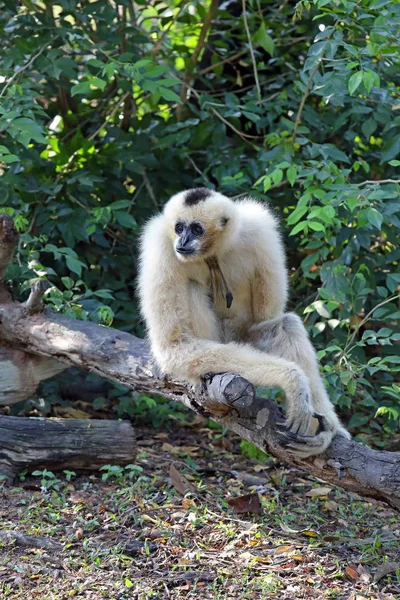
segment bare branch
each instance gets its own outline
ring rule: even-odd
[[[23,305],[30,313],[36,312],[42,309],[42,301],[44,294],[51,286],[50,282],[45,279],[41,279],[35,280],[31,283],[31,291],[27,301]]]

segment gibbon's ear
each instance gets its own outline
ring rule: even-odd
[[[229,222],[229,218],[227,217],[223,217],[221,220],[221,225],[223,229],[227,224]]]

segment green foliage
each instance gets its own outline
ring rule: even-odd
[[[250,193],[277,208],[286,237],[292,289],[291,307],[303,315],[320,356],[330,395],[355,432],[390,434],[399,419],[398,363],[394,346],[398,340],[399,298],[399,172],[400,160],[399,47],[400,5],[389,0],[302,0],[296,5],[247,2],[247,32],[240,2],[230,2],[229,9],[218,8],[207,31],[209,3],[109,1],[15,3],[9,0],[1,2],[0,33],[3,43],[0,117],[1,143],[0,209],[13,215],[22,234],[17,256],[8,273],[16,295],[25,296],[28,278],[47,277],[53,285],[46,297],[54,309],[140,334],[142,330],[134,297],[137,237],[142,223],[174,193],[188,186],[207,185],[233,196]],[[141,396],[137,404],[139,412],[150,399]]]

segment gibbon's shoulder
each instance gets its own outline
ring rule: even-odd
[[[162,260],[163,264],[169,258],[173,250],[173,247],[169,239],[167,225],[163,214],[159,213],[151,218],[144,226],[140,238],[140,260],[142,265],[145,261],[147,266],[153,263],[157,267],[161,266],[158,261]]]
[[[141,240],[142,244],[145,243],[146,239],[152,238],[153,240],[156,236],[165,235],[165,227],[164,216],[161,212],[148,220],[143,227],[141,234]]]
[[[250,198],[246,198],[235,202],[237,208],[240,221],[245,226],[246,230],[250,232],[267,234],[273,230],[275,231],[279,229],[279,221],[267,204],[259,202]]]

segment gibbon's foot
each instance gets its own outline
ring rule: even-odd
[[[331,443],[333,435],[326,418],[318,413],[314,413],[314,417],[318,420],[319,424],[318,429],[315,435],[301,435],[294,431],[288,426],[288,422],[283,420],[277,420],[279,444],[287,450],[300,458],[307,458],[311,456],[323,453]]]
[[[309,457],[323,453],[329,446],[332,440],[332,433],[328,431],[319,433],[314,436],[305,436],[293,434],[292,432],[287,430],[284,432],[280,432],[278,437],[280,445],[286,449],[290,453],[300,458],[305,459]]]
[[[311,407],[311,410],[305,410],[294,415],[288,414],[286,422],[286,428],[295,434],[306,436],[311,435],[313,432],[318,433],[322,430],[328,429],[330,428],[321,429],[322,424],[323,416],[317,413],[313,412]],[[312,423],[314,419],[318,420],[318,429],[315,429],[316,423]]]

